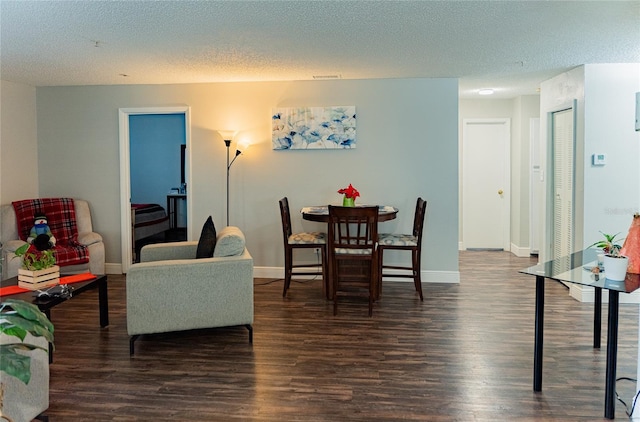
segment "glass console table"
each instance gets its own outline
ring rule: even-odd
[[[615,388],[617,357],[619,299],[619,293],[630,293],[640,288],[640,275],[627,273],[625,281],[614,281],[606,279],[606,273],[597,275],[587,270],[597,264],[597,251],[593,249],[588,249],[567,256],[543,263],[521,270],[520,273],[536,276],[535,320],[533,389],[537,392],[542,391],[543,341],[544,311],[544,295],[545,279],[549,279],[562,282],[594,287],[595,292],[594,307],[594,348],[600,348],[602,290],[606,289],[609,293],[606,369],[604,414],[605,418],[614,419],[615,415]]]

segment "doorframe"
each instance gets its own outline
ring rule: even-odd
[[[553,224],[555,211],[554,206],[555,185],[554,178],[554,167],[553,114],[559,112],[567,110],[572,110],[573,118],[573,136],[574,156],[572,174],[573,172],[573,216],[572,216],[574,227],[572,250],[575,250],[577,232],[574,230],[577,228],[576,219],[576,202],[577,179],[577,138],[577,99],[572,100],[561,103],[551,108],[546,114],[546,128],[540,128],[546,130],[546,145],[544,145],[546,152],[545,156],[546,162],[543,168],[546,167],[545,191],[543,195],[544,199],[544,238],[541,244],[539,256],[542,262],[553,259],[553,249],[554,231]]]
[[[187,153],[185,159],[185,167],[187,186],[192,187],[191,172],[191,123],[189,106],[175,106],[171,107],[152,107],[130,108],[119,108],[119,134],[120,156],[120,196],[121,228],[121,259],[122,273],[126,274],[131,265],[133,254],[132,247],[131,208],[130,154],[130,136],[129,117],[133,115],[158,114],[178,114],[183,113],[185,117],[185,140]],[[187,195],[187,227],[191,227],[192,215],[192,195]]]
[[[529,141],[530,145],[529,156],[529,186],[530,192],[529,201],[529,236],[530,254],[538,254],[540,250],[542,242],[542,237],[540,234],[542,219],[542,207],[544,192],[544,185],[545,175],[542,164],[542,151],[541,146],[540,117],[529,118]],[[534,180],[534,175],[538,175],[538,180]],[[541,191],[537,192],[538,187],[541,187]],[[537,161],[533,158],[537,156]]]
[[[507,221],[502,234],[503,251],[511,251],[511,157],[511,143],[512,139],[511,128],[511,118],[505,117],[495,118],[463,118],[462,125],[463,134],[461,142],[461,148],[464,148],[467,136],[467,124],[502,124],[507,127],[508,139],[504,151],[501,152],[505,161],[504,188],[507,198],[505,204]],[[464,189],[462,185],[464,181],[464,151],[460,155],[460,166],[462,173],[461,182],[459,188],[462,207],[462,211],[460,214],[460,220],[462,224],[462,241],[460,245],[461,250],[466,248],[466,242],[464,238],[464,227],[463,223],[464,219],[464,209],[465,205],[464,196]]]

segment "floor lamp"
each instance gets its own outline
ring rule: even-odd
[[[230,150],[231,140],[224,140],[227,150],[227,161],[226,184],[226,225],[229,226],[229,186],[230,168],[233,163],[236,159],[242,152],[238,149],[236,149],[235,155],[230,162]]]

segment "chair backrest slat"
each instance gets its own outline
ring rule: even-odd
[[[329,205],[329,244],[332,251],[337,248],[344,249],[375,249],[377,240],[378,211],[378,207],[340,207]]]

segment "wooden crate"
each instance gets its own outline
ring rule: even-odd
[[[24,288],[31,290],[36,290],[47,287],[54,286],[59,284],[60,274],[60,270],[59,266],[54,266],[49,268],[35,271],[27,270],[20,268],[18,272],[18,286]]]

